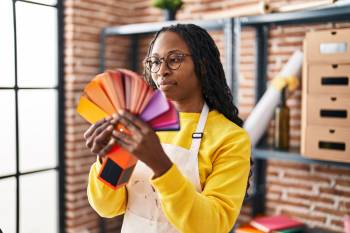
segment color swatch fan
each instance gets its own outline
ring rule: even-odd
[[[77,112],[88,121],[93,124],[100,120],[117,112],[123,108],[134,114],[149,124],[153,129],[158,131],[163,130],[180,130],[178,113],[174,107],[159,90],[154,91],[139,75],[131,71],[124,69],[119,69],[115,71],[107,71],[98,75],[89,83],[85,87],[77,108]],[[116,189],[127,183],[137,162],[136,158],[131,153],[116,145],[107,155],[107,159],[105,159],[99,173],[99,179],[111,188]],[[119,125],[115,127],[118,130],[124,126]]]

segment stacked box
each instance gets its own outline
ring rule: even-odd
[[[304,42],[304,50],[305,54],[304,61],[302,87],[302,123],[301,152],[303,156],[315,159],[328,160],[343,162],[350,162],[350,83],[350,29],[335,29],[333,30],[311,32],[307,33]]]

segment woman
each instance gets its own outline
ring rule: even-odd
[[[224,233],[231,229],[238,216],[246,192],[250,166],[250,142],[247,134],[241,127],[243,122],[238,116],[238,110],[232,103],[232,96],[227,85],[218,49],[209,34],[204,29],[191,24],[179,25],[162,28],[155,36],[150,45],[145,62],[144,77],[150,85],[161,90],[180,113],[181,131],[163,132],[156,133],[144,122],[127,112],[120,112],[117,117],[109,118],[90,127],[85,134],[86,144],[99,158],[91,167],[88,188],[88,198],[92,207],[103,217],[112,217],[125,213],[122,232],[197,232]],[[139,159],[133,174],[127,186],[115,191],[105,185],[96,178],[101,165],[101,161],[110,148],[117,143]],[[131,132],[132,137],[122,132],[113,131],[113,125],[119,122]]]

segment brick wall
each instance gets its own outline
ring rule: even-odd
[[[78,116],[75,110],[77,101],[84,86],[92,77],[98,73],[98,65],[99,33],[103,27],[114,25],[126,24],[129,11],[129,4],[125,1],[85,0],[65,0],[65,78],[66,106],[66,136],[65,161],[67,174],[66,179],[66,192],[65,196],[66,204],[66,229],[67,233],[76,233],[99,232],[99,218],[92,208],[88,204],[86,193],[87,176],[89,169],[95,158],[85,146],[83,138],[83,133],[89,126],[82,118]],[[106,52],[106,63],[107,67],[119,66],[124,67],[126,63],[125,57],[128,52],[129,41],[125,38],[108,38],[106,42],[109,48]],[[111,233],[117,226],[119,221],[108,221],[106,228]]]
[[[99,218],[87,203],[86,190],[87,175],[90,166],[96,158],[85,147],[82,135],[89,125],[75,113],[75,109],[78,98],[83,87],[98,71],[99,32],[103,27],[133,23],[161,21],[163,16],[161,11],[150,7],[150,1],[144,0],[65,0],[65,52],[66,128],[66,169],[67,173],[66,182],[66,228],[68,233],[79,232],[98,232],[99,224]],[[268,214],[284,213],[296,216],[311,225],[342,232],[342,226],[341,219],[346,210],[350,211],[350,170],[331,166],[308,165],[288,162],[269,161],[267,172],[267,210]],[[350,27],[349,23],[272,27],[269,32],[269,42],[268,79],[273,78],[283,66],[295,49],[300,49],[305,32],[318,29]],[[255,95],[254,91],[255,81],[255,32],[250,28],[244,28],[241,35],[239,93],[238,92],[240,114],[242,118],[246,119],[254,105]],[[177,14],[178,19],[194,19],[205,18],[205,13],[231,8],[235,10],[250,4],[256,4],[258,0],[185,0],[185,7]],[[128,67],[128,50],[130,43],[127,37],[115,37],[106,39],[106,68],[123,67]],[[286,102],[291,109],[291,145],[298,148],[300,144],[300,120],[301,112],[300,105],[301,93],[299,88]],[[139,47],[140,51],[139,58],[140,64],[146,52],[151,36],[145,36],[140,39]],[[224,37],[221,31],[211,32],[222,54],[224,64]],[[116,219],[108,219],[106,223],[107,232],[114,232],[118,227],[120,221]],[[239,221],[243,222],[249,220],[249,204],[242,209]],[[302,1],[270,0],[271,6],[278,6]],[[274,124],[272,120],[268,131],[271,144]]]

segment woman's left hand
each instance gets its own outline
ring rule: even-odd
[[[124,110],[119,113],[117,117],[117,122],[121,124],[125,127],[128,132],[114,130],[113,133],[114,140],[122,147],[131,153],[136,157],[143,162],[153,170],[154,174],[154,178],[160,176],[166,172],[172,165],[171,161],[164,151],[161,145],[160,141],[158,137],[154,131],[149,125],[145,123],[136,116]]]

